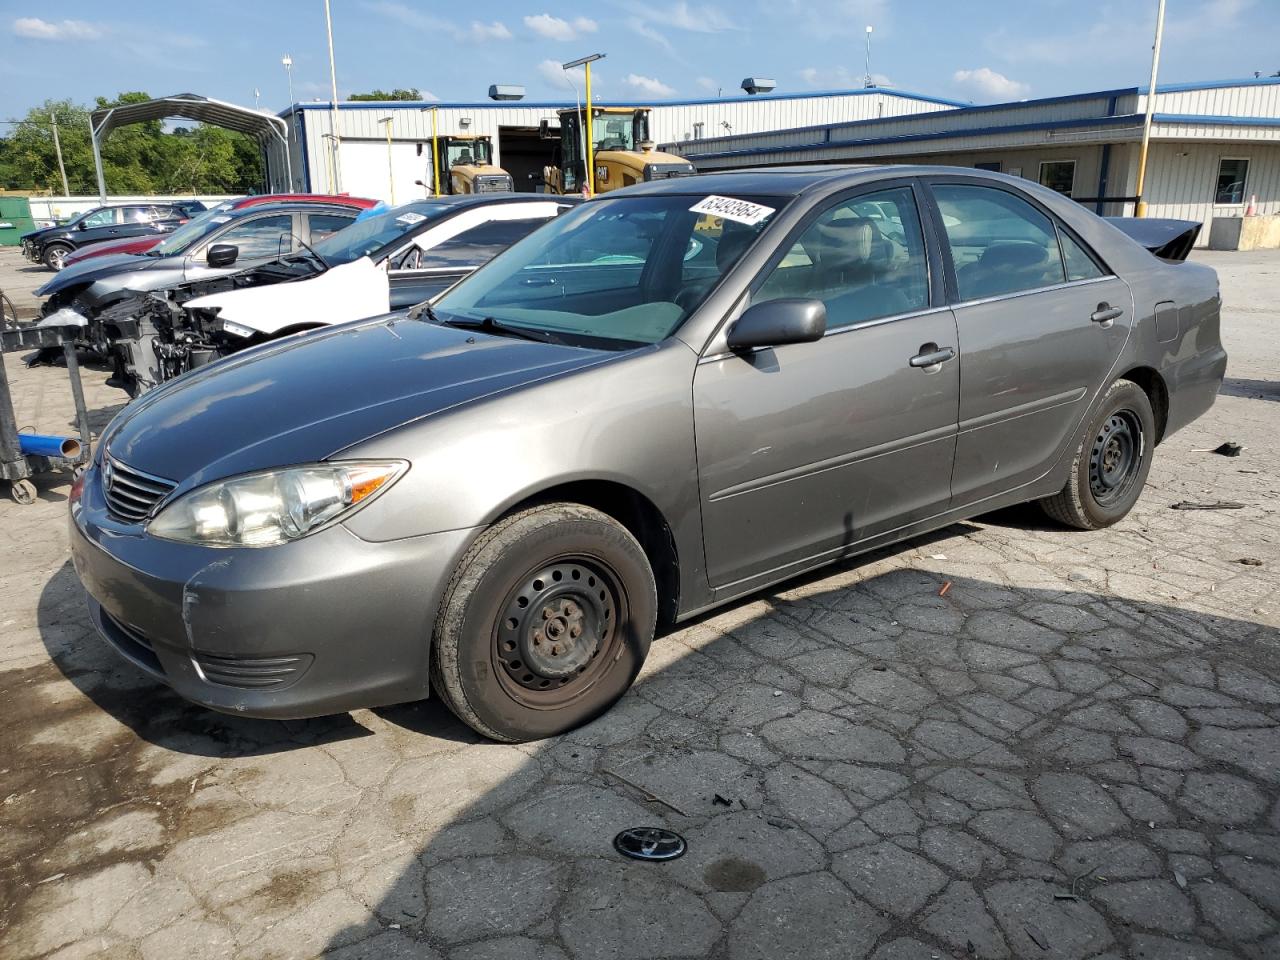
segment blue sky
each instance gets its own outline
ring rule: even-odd
[[[417,87],[431,99],[482,100],[491,82],[523,84],[530,99],[573,97],[556,64],[594,51],[608,54],[594,74],[600,97],[651,100],[737,94],[743,76],[772,76],[781,92],[861,86],[865,27],[872,24],[872,71],[879,82],[917,92],[982,103],[1142,84],[1148,73],[1156,0],[1028,0],[1018,3],[945,0],[649,0],[645,3],[603,0],[579,6],[499,1],[469,5],[390,0],[332,0],[339,95],[376,88]],[[328,99],[329,84],[323,0],[223,0],[219,3],[132,2],[0,0],[0,118],[18,117],[48,96],[86,101],[123,90],[145,90],[153,95],[192,92],[252,106],[258,88],[262,106],[278,111],[289,101],[281,54],[292,55],[295,99]],[[1280,70],[1280,0],[1169,0],[1161,80],[1167,82],[1232,78]]]

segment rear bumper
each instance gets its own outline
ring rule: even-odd
[[[1165,379],[1169,397],[1169,410],[1164,434],[1166,438],[1204,414],[1212,407],[1225,376],[1228,355],[1220,345],[1176,363],[1162,371]]]
[[[110,646],[144,672],[191,701],[222,712],[269,718],[303,718],[420,699],[427,696],[429,644],[440,594],[472,533],[457,531],[382,543],[363,541],[340,525],[282,547],[255,549],[214,549],[158,540],[112,520],[105,512],[94,476],[87,475],[81,501],[72,505],[71,549],[74,566],[89,595],[89,609],[95,627]]]

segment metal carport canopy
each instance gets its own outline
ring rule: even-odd
[[[152,120],[180,117],[207,123],[251,136],[264,146],[273,139],[281,143],[287,166],[291,168],[288,146],[288,124],[276,115],[188,93],[94,110],[90,116],[92,141],[100,200],[106,203],[106,191],[100,145],[114,128]],[[288,183],[292,183],[291,169],[288,169]]]

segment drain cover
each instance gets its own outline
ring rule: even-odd
[[[676,859],[685,853],[687,846],[685,840],[676,833],[662,828],[650,827],[636,827],[622,831],[614,839],[614,846],[617,851],[630,858],[647,861],[666,861]]]

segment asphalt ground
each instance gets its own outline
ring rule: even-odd
[[[36,505],[0,504],[0,957],[88,957],[593,958],[1141,958],[1151,960],[1280,956],[1280,337],[1280,253],[1194,254],[1222,276],[1228,379],[1212,412],[1159,447],[1148,486],[1130,518],[1104,533],[1065,532],[1030,508],[1009,509],[785,584],[658,639],[638,685],[608,716],[566,737],[518,747],[482,743],[434,701],[298,723],[227,718],[186,704],[117,658],[93,633],[67,552],[66,477],[42,478]],[[63,432],[73,419],[64,370],[25,367],[8,356],[21,425]],[[624,861],[611,846],[616,832],[635,825],[665,825],[687,838],[687,855],[664,865]],[[97,429],[125,399],[90,367],[85,385]],[[0,287],[40,279],[0,250]],[[1240,510],[1172,511],[1178,502],[1238,501]],[[1229,439],[1246,447],[1236,459],[1203,452]]]

